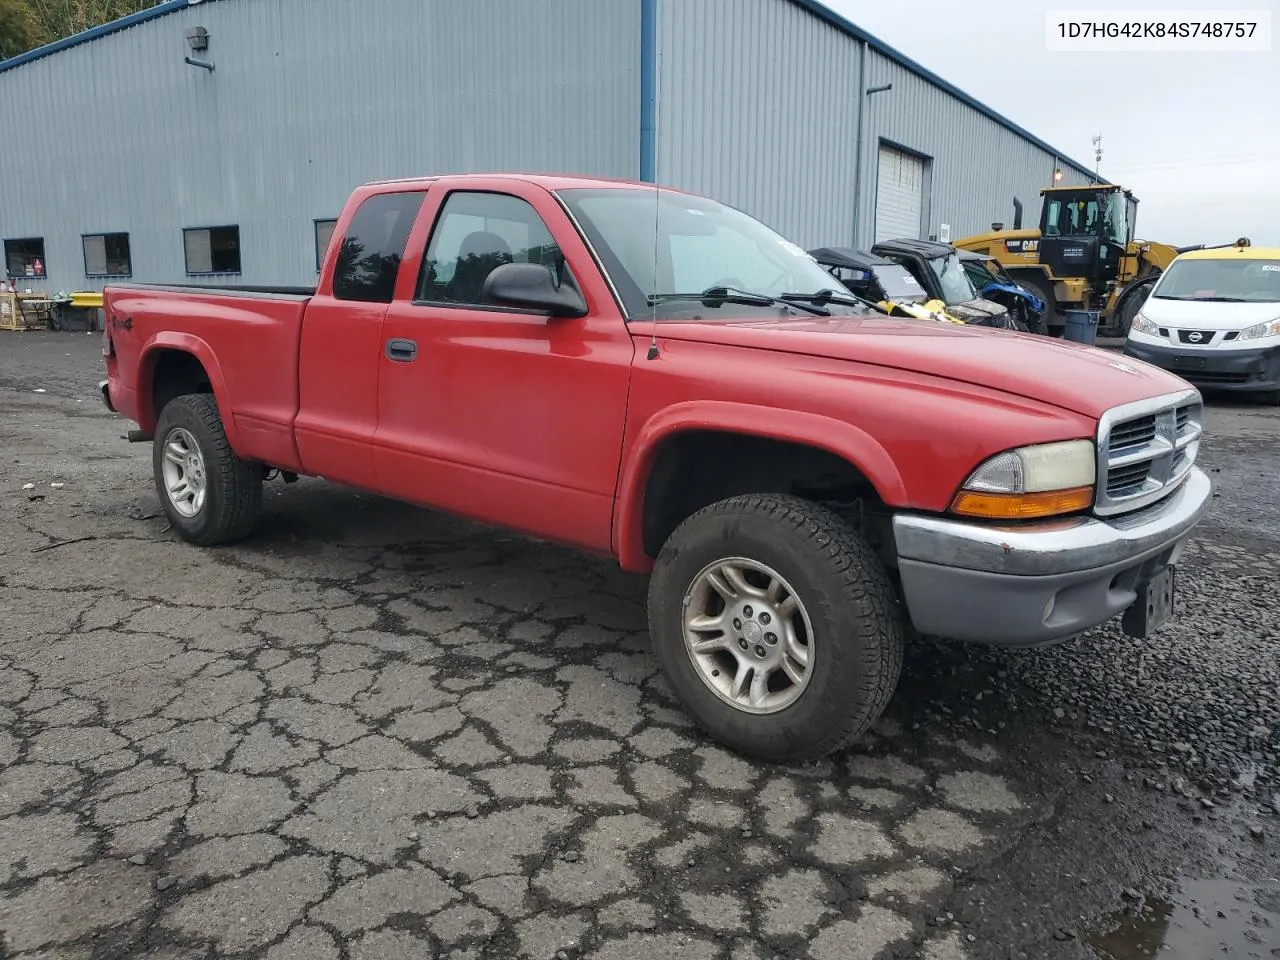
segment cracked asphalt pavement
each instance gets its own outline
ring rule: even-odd
[[[1236,401],[1211,402],[1203,455],[1221,495],[1181,569],[1179,621],[1160,637],[1138,644],[1108,626],[1066,646],[1029,653],[918,643],[887,715],[861,743],[823,763],[792,769],[752,763],[718,748],[692,728],[659,675],[644,632],[644,583],[596,559],[319,482],[270,483],[258,534],[234,548],[197,550],[167,531],[150,479],[150,446],[125,443],[126,424],[100,406],[98,334],[0,333],[0,956],[8,960],[496,958],[671,958],[675,960],[1085,958],[1145,902],[1174,903],[1187,882],[1220,881],[1262,892],[1234,927],[1217,931],[1238,957],[1278,957],[1278,909],[1280,608],[1273,583],[1280,564],[1280,411]],[[1116,932],[1105,956],[1138,960],[1154,953],[1126,953]]]

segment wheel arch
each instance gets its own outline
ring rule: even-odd
[[[803,483],[833,483],[832,489],[853,489],[889,507],[907,504],[906,484],[891,456],[871,435],[853,424],[818,414],[718,401],[692,401],[669,407],[650,418],[640,430],[626,459],[615,506],[614,548],[623,569],[648,573],[664,538],[686,517],[717,499],[742,493],[789,492],[779,487]],[[788,457],[784,466],[770,466],[770,455]]]
[[[201,338],[186,333],[162,332],[147,343],[140,356],[138,383],[138,397],[140,425],[147,432],[153,431],[165,402],[185,393],[211,393],[220,412],[228,442],[237,450],[239,440],[230,408],[225,377],[212,348]]]

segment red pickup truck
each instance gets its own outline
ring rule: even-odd
[[[908,631],[983,643],[1026,646],[1061,641],[1120,615],[1129,634],[1147,636],[1171,616],[1174,564],[1210,498],[1210,481],[1194,463],[1201,434],[1201,396],[1178,376],[1101,350],[1009,332],[888,318],[857,301],[800,248],[740,211],[706,198],[638,183],[543,176],[473,175],[386,182],[358,187],[341,213],[315,289],[117,285],[105,289],[105,404],[137,424],[130,439],[153,442],[155,486],[175,531],[196,545],[232,542],[252,532],[268,478],[314,476],[612,557],[626,570],[649,575],[648,621],[660,665],[690,714],[720,742],[751,756],[790,763],[824,755],[868,727],[892,697]]]

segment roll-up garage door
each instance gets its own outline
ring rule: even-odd
[[[879,152],[876,201],[876,241],[898,238],[919,238],[922,218],[924,183],[924,161],[919,158],[887,146],[881,146]]]

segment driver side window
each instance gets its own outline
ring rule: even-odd
[[[415,300],[419,302],[502,309],[488,300],[483,291],[485,280],[495,268],[507,263],[535,263],[547,266],[561,282],[577,288],[564,257],[545,223],[529,203],[517,197],[501,193],[456,191],[448,196],[434,225],[423,262]]]

